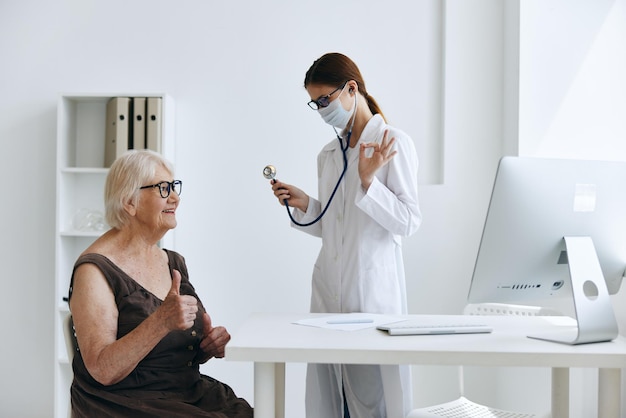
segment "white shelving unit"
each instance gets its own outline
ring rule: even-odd
[[[63,321],[69,313],[67,298],[73,265],[80,253],[109,227],[105,225],[103,230],[76,229],[74,220],[79,211],[98,211],[104,216],[104,186],[108,169],[104,167],[106,104],[111,97],[162,97],[162,123],[161,152],[168,160],[175,162],[174,120],[175,116],[173,99],[166,94],[127,93],[81,94],[63,94],[58,98],[57,121],[56,224],[55,249],[55,311],[54,315],[55,341],[54,351],[55,355],[55,417],[64,418],[70,416],[70,403],[69,392],[73,376],[71,365],[65,345]],[[162,246],[174,249],[174,235],[171,231],[162,239]]]

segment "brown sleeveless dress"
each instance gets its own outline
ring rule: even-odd
[[[190,281],[184,258],[176,252],[165,250],[168,256],[170,270],[177,269],[181,274],[180,294],[194,295],[199,301],[199,313],[193,327],[188,330],[171,332],[149,353],[125,379],[113,385],[104,386],[93,379],[86,368],[79,350],[74,357],[72,366],[74,375],[71,391],[72,417],[100,417],[209,417],[214,418],[237,417],[253,417],[253,410],[245,400],[237,397],[229,386],[210,377],[200,374],[198,359],[202,354],[198,348],[202,337],[202,313],[204,309]],[[136,282],[106,257],[99,254],[84,254],[75,262],[74,271],[80,265],[86,263],[94,264],[102,271],[114,294],[119,313],[118,326],[118,339],[131,331],[158,308],[162,301]],[[72,274],[69,293],[71,299],[74,274]]]

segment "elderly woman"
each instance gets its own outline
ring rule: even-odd
[[[246,401],[237,397],[229,386],[200,373],[198,366],[213,357],[223,357],[230,336],[224,327],[212,327],[211,320],[190,283],[184,258],[178,253],[160,248],[157,244],[167,231],[176,227],[176,210],[180,202],[182,181],[173,179],[173,167],[155,151],[128,151],[116,160],[110,168],[105,187],[106,219],[111,228],[84,251],[76,261],[69,290],[70,304],[79,349],[73,360],[74,379],[71,389],[72,413],[73,417],[253,417],[252,409]]]

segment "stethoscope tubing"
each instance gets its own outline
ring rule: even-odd
[[[314,224],[318,222],[323,217],[330,205],[347,170],[348,163],[347,160],[347,149],[349,145],[350,141],[351,131],[347,134],[346,144],[344,147],[341,137],[337,133],[337,137],[343,156],[344,166],[341,174],[329,198],[329,199],[321,213],[313,220],[309,222],[305,223],[301,223],[295,220],[291,212],[290,208],[288,204],[288,199],[283,200],[289,217],[291,221],[296,225],[302,227],[306,227]]]

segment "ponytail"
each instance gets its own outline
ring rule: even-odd
[[[369,110],[374,114],[378,114],[382,117],[386,124],[387,122],[386,117],[385,117],[376,100],[366,92],[363,92],[364,97],[366,98]]]

